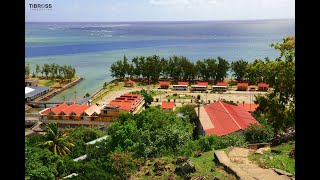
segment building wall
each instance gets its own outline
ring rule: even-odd
[[[187,91],[188,89],[188,87],[173,87],[173,90],[182,91]]]

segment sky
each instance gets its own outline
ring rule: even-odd
[[[25,0],[25,22],[86,22],[131,21],[175,21],[216,20],[239,20],[262,19],[295,19],[295,0]],[[51,4],[52,8],[30,8],[30,4]]]

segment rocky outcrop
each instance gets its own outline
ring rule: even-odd
[[[183,158],[178,158],[176,161],[177,168],[176,166],[175,172],[176,174],[181,176],[185,176],[189,173],[192,173],[196,171],[195,166],[194,166],[192,161],[189,158],[185,157],[181,157]]]

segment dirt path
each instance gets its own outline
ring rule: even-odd
[[[248,159],[249,151],[249,150],[250,149],[234,147],[229,153],[228,156],[230,158],[231,162],[235,164],[244,171],[246,172],[255,179],[268,180],[290,180],[291,178],[287,176],[278,174],[272,169],[264,169],[255,164]]]

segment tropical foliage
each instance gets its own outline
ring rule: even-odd
[[[56,123],[49,123],[47,124],[46,125],[46,132],[47,132],[45,136],[46,137],[46,141],[45,142],[41,144],[41,146],[46,147],[48,147],[50,151],[54,153],[55,155],[66,156],[71,152],[70,149],[70,148],[74,147],[74,144],[66,140],[66,133],[63,133],[59,132],[58,127]]]
[[[60,79],[62,82],[66,80],[69,81],[74,77],[75,77],[76,72],[75,68],[70,65],[64,65],[62,66],[58,64],[54,63],[51,64],[45,63],[41,66],[37,64],[35,66],[35,73],[33,70],[33,73],[35,76],[47,79]],[[30,74],[30,68],[29,64],[26,64],[25,67],[25,75]],[[39,73],[41,73],[41,76],[39,76]]]
[[[260,105],[259,106],[256,111],[256,113],[262,114],[270,125],[273,127],[276,132],[282,131],[289,127],[294,126],[295,120],[295,37],[285,37],[282,43],[271,44],[275,49],[280,51],[280,55],[275,62],[272,62],[272,67],[273,71],[269,71],[269,82],[273,85],[274,89],[265,96],[257,96],[255,103]]]

